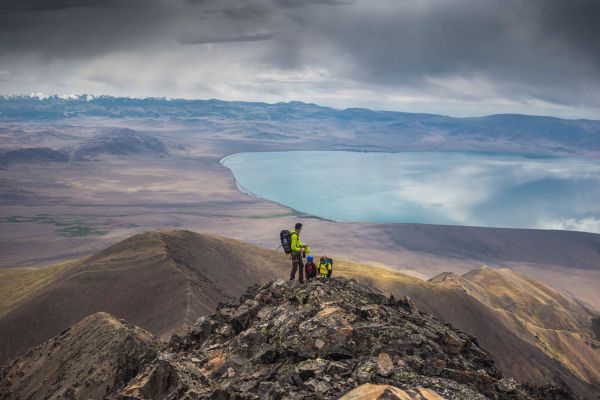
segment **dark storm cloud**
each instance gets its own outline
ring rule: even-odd
[[[325,12],[312,10],[293,15],[298,24],[307,27],[307,40],[300,44],[305,48],[316,42],[346,57],[345,73],[354,80],[369,82],[386,86],[395,84],[420,88],[428,78],[441,79],[459,76],[464,78],[479,77],[501,83],[497,89],[504,94],[566,104],[586,104],[592,87],[599,89],[600,75],[600,2],[589,0],[566,2],[556,0],[518,1],[464,0],[460,1],[435,1],[391,2],[381,8],[372,6]],[[269,61],[289,68],[289,58],[273,52]],[[600,105],[600,98],[595,94],[591,94],[596,107]]]
[[[261,41],[273,39],[273,33],[267,32],[247,32],[245,33],[239,33],[220,36],[209,36],[199,35],[183,37],[179,39],[179,42],[183,44],[201,44],[216,43],[239,42]]]
[[[312,4],[328,5],[332,6],[339,5],[346,5],[351,4],[355,1],[351,0],[273,0],[274,4],[284,7],[294,8],[301,7],[305,7]]]
[[[129,48],[155,40],[156,36],[164,33],[161,29],[165,21],[163,17],[169,17],[169,9],[162,6],[159,2],[135,0],[118,0],[106,1],[86,0],[82,1],[58,0],[52,2],[28,0],[23,3],[14,1],[17,6],[4,10],[0,15],[0,52],[7,56],[36,55],[51,59],[65,57],[88,57],[107,52]]]
[[[583,58],[588,58],[594,61],[593,66],[597,71],[600,67],[600,1],[578,0],[571,0],[569,1],[552,1],[547,4],[541,3],[539,10],[539,18],[542,31],[554,40],[565,42]]]
[[[551,24],[527,18],[528,12],[512,2],[490,2],[478,0],[459,3],[444,2],[430,10],[415,8],[393,10],[385,15],[374,13],[358,16],[350,25],[339,21],[333,25],[341,29],[328,29],[327,33],[339,44],[355,54],[357,60],[362,61],[358,73],[372,74],[374,78],[385,80],[390,79],[406,80],[405,76],[416,77],[454,73],[482,72],[501,76],[525,73],[528,78],[538,78],[548,72],[554,73],[553,69],[565,59],[572,57],[571,51],[580,44],[571,42],[568,37],[556,38],[552,29],[546,29]],[[356,30],[348,28],[360,24],[362,29]],[[576,21],[565,21],[565,25],[570,23],[577,25]],[[582,64],[594,61],[582,59]]]
[[[24,10],[28,11],[45,10],[58,10],[77,7],[106,7],[119,2],[119,0],[49,0],[45,1],[35,0],[4,0],[0,5],[0,10],[7,11],[15,11]]]
[[[74,63],[117,52],[135,52],[141,57],[172,51],[179,45],[208,44],[219,46],[218,57],[202,61],[227,64],[238,56],[237,65],[298,73],[307,70],[323,70],[336,80],[361,88],[420,91],[431,97],[452,97],[462,101],[488,97],[517,102],[541,101],[579,107],[600,107],[600,0],[504,0],[460,0],[448,1],[426,0],[347,1],[343,0],[117,0],[109,1],[87,0],[7,0],[0,7],[0,60],[8,71],[13,61],[29,57],[43,57],[44,61],[70,59]],[[156,65],[158,75],[171,72]],[[333,81],[326,85],[335,91]],[[120,75],[126,75],[128,71],[115,71]],[[105,80],[110,80],[110,74],[103,74]],[[191,52],[194,46],[183,46]],[[200,51],[206,46],[195,46]]]

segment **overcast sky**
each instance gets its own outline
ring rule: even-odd
[[[34,92],[65,94],[78,93],[265,101],[270,102],[298,100],[339,107],[366,107],[376,109],[428,112],[462,116],[512,112],[600,119],[600,0],[216,0],[0,0],[0,94],[23,94]]]

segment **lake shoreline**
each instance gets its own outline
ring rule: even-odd
[[[312,150],[308,151],[276,151],[235,153],[222,158],[219,163],[230,170],[240,192],[284,206],[302,214],[342,223],[411,223],[527,229],[568,230],[600,233],[600,210],[589,204],[578,203],[575,195],[568,199],[563,193],[577,193],[589,200],[600,188],[600,180],[589,177],[600,176],[600,165],[587,159],[516,153],[467,152],[463,151],[445,152],[372,152]],[[512,216],[527,208],[528,204],[534,209],[544,207],[549,210],[546,214],[523,222]],[[472,211],[451,197],[468,197],[465,193],[483,198],[477,203],[467,204],[480,214],[471,219],[459,218],[462,214],[467,215]],[[482,207],[491,207],[495,200],[510,195],[512,190],[515,201],[505,198],[501,207],[509,217],[498,216],[495,220],[490,217],[496,210],[477,210]],[[302,175],[294,185],[289,185],[289,178],[280,166],[290,163],[300,170]],[[356,175],[354,182],[331,172],[336,169],[343,169],[341,175]],[[580,215],[566,213],[570,208],[586,210]],[[562,174],[574,174],[575,165],[584,172],[565,178]],[[585,178],[592,183],[592,187],[583,187],[580,181]],[[544,201],[548,190],[554,191],[552,200]],[[327,168],[319,164],[325,154],[329,154],[326,160]],[[476,192],[493,191],[487,198]],[[352,188],[366,186],[366,194]],[[483,181],[480,187],[467,181]],[[266,179],[273,187],[256,181]],[[366,170],[368,176],[365,180],[359,175]],[[423,192],[422,196],[413,195],[410,191]],[[349,201],[339,199],[352,199],[357,205],[349,205]],[[563,214],[555,212],[560,207],[564,207]],[[371,166],[390,162],[390,166]],[[564,187],[571,190],[562,190],[560,199],[557,195]],[[310,191],[310,195],[303,194],[303,190]],[[254,172],[243,172],[250,167]],[[441,195],[445,191],[449,200]],[[280,187],[290,187],[282,192]],[[328,203],[337,203],[335,208]],[[366,208],[367,214],[360,214]],[[247,163],[242,167],[237,163]],[[401,172],[390,173],[394,169]],[[469,172],[469,169],[482,171]]]

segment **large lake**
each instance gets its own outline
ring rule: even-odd
[[[560,229],[600,232],[600,162],[591,160],[499,154],[460,152],[375,153],[298,151],[283,152],[242,153],[225,158],[222,163],[232,170],[241,190],[319,217],[340,221],[369,222],[405,222],[504,227]]]

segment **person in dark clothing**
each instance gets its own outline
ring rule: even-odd
[[[307,257],[307,261],[305,265],[305,275],[307,280],[316,277],[317,273],[317,267],[313,260],[313,257],[314,256],[310,255]]]
[[[303,259],[304,251],[307,246],[302,244],[300,240],[300,232],[302,227],[302,223],[297,223],[294,230],[291,231],[291,248],[292,268],[290,276],[290,280],[295,280],[296,271],[298,271],[299,277],[299,282],[304,284],[304,268]]]

